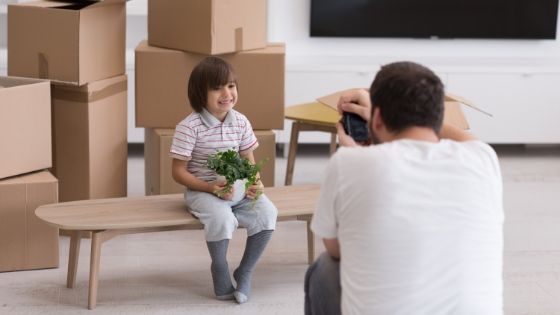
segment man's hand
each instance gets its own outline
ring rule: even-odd
[[[358,146],[354,139],[347,134],[346,133],[342,124],[340,122],[336,124],[337,133],[340,145],[346,147],[353,147]]]
[[[344,112],[348,112],[357,114],[369,123],[371,115],[371,104],[369,92],[363,89],[351,89],[343,92],[337,104],[337,109],[340,115]]]
[[[260,178],[257,182],[249,187],[246,193],[246,197],[249,199],[254,199],[261,195],[262,194],[264,190],[264,186],[261,181]]]

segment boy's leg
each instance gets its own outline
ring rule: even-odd
[[[238,220],[240,225],[246,227],[248,236],[244,253],[239,266],[234,272],[234,278],[237,284],[236,290],[234,294],[238,303],[243,303],[247,301],[250,295],[252,273],[255,266],[265,249],[271,237],[276,224],[277,212],[276,208],[265,195],[261,195],[256,201],[246,199],[234,207],[234,213]]]
[[[241,304],[246,302],[250,296],[252,272],[257,262],[271,237],[273,230],[265,230],[247,238],[246,247],[241,261],[239,267],[235,270],[233,275],[237,285],[234,295],[237,302]]]
[[[329,254],[325,252],[309,267],[306,273],[304,286],[305,294],[305,315],[314,315],[318,314],[331,315],[337,315],[341,314],[341,301],[340,270],[339,261],[332,258]]]
[[[187,191],[185,198],[187,205],[191,211],[201,222],[204,226],[205,234],[207,245],[212,261],[211,266],[211,270],[215,294],[218,299],[222,300],[233,299],[233,295],[234,289],[232,284],[227,261],[227,253],[228,245],[234,230],[238,227],[238,222],[234,215],[228,202],[208,193],[192,191]]]
[[[229,300],[234,298],[233,294],[234,290],[231,280],[227,260],[227,251],[229,242],[228,238],[223,240],[212,242],[207,242],[208,249],[212,260],[211,266],[211,270],[215,294],[217,299],[222,300]]]

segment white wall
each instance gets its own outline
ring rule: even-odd
[[[471,123],[472,130],[484,140],[495,143],[560,143],[560,125],[556,121],[560,114],[560,58],[560,45],[558,40],[457,40],[342,38],[309,38],[310,0],[268,0],[268,31],[269,41],[285,42],[287,46],[286,65],[286,106],[311,101],[316,97],[338,90],[358,86],[368,86],[380,65],[397,60],[413,60],[429,66],[441,76],[450,91],[464,96],[474,101],[482,108],[495,115],[490,118],[467,108],[464,112]],[[134,127],[134,48],[140,40],[146,38],[146,14],[147,0],[132,0],[127,3],[128,14],[127,25],[127,72],[129,76],[129,142],[143,142],[143,129]],[[14,0],[0,0],[0,74],[6,74],[5,37],[5,7],[2,3],[18,1]],[[300,142],[329,142],[329,136],[323,133],[304,133]],[[290,122],[286,121],[285,130],[277,133],[279,142],[288,142]]]
[[[400,60],[410,60],[422,63],[434,69],[442,78],[450,91],[475,101],[480,107],[494,114],[492,119],[468,108],[464,111],[471,123],[472,131],[487,141],[495,143],[560,143],[560,125],[556,122],[560,114],[560,93],[557,88],[560,84],[560,45],[558,40],[457,40],[345,38],[309,38],[310,0],[269,0],[269,40],[287,42],[287,67],[286,100],[287,105],[310,101],[315,97],[334,90],[359,86],[369,86],[374,74],[382,63]],[[279,140],[287,140],[287,133],[282,132]],[[325,134],[321,140],[326,142],[329,138]],[[312,141],[318,136],[312,136],[308,139]]]

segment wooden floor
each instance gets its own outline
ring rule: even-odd
[[[63,237],[61,243],[61,265],[59,269],[0,273],[0,314],[154,314],[303,314],[303,278],[307,265],[305,222],[280,222],[272,240],[254,274],[252,299],[244,305],[214,300],[212,293],[208,254],[201,231],[181,231],[119,236],[104,244],[100,274],[98,305],[94,311],[87,311],[87,288],[89,251],[89,240],[83,240],[76,288],[72,290],[65,288],[69,238]],[[525,147],[521,146],[497,147],[504,179],[504,201],[506,213],[504,267],[504,287],[505,315],[539,315],[560,314],[560,146]],[[328,149],[327,145],[318,147],[305,147],[300,149],[295,166],[293,183],[319,183],[327,161]],[[143,158],[132,150],[129,162],[129,191],[131,195],[143,195]],[[231,270],[237,266],[244,246],[245,232],[241,230],[236,232],[228,254]],[[277,161],[276,184],[283,185],[286,160],[280,156]],[[318,253],[322,250],[321,242],[316,242]]]

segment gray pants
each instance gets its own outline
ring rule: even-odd
[[[263,194],[255,201],[251,199],[244,198],[244,182],[239,181],[234,184],[234,198],[230,201],[224,200],[212,194],[204,192],[188,190],[185,193],[185,201],[191,212],[194,215],[204,224],[205,236],[206,242],[213,242],[225,239],[231,239],[235,230],[240,226],[247,229],[247,235],[251,236],[265,230],[274,230],[277,217],[277,209],[271,201]]]
[[[337,315],[341,314],[341,301],[340,270],[340,261],[333,259],[326,251],[309,267],[305,276],[305,315]]]

